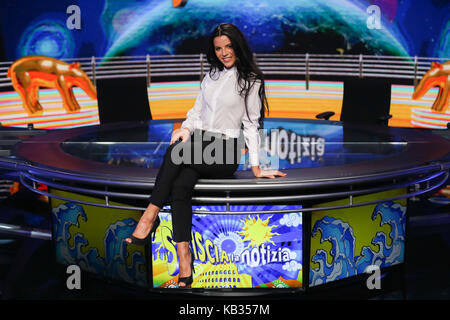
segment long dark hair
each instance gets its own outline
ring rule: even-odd
[[[250,90],[254,86],[256,81],[260,81],[261,83],[259,90],[259,97],[261,101],[261,112],[259,120],[259,128],[263,128],[263,123],[265,115],[265,110],[269,111],[269,108],[265,92],[265,84],[263,74],[255,62],[254,57],[242,32],[235,25],[228,23],[222,23],[215,28],[209,40],[209,48],[207,54],[207,59],[211,67],[209,73],[212,79],[215,72],[224,70],[224,66],[220,60],[216,56],[214,44],[214,38],[222,36],[226,36],[230,39],[231,45],[234,51],[236,60],[235,63],[238,75],[239,94],[244,98],[247,117],[251,120],[248,114],[247,101]]]

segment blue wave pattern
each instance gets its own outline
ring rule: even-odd
[[[355,238],[352,226],[342,220],[326,216],[316,222],[313,228],[312,237],[316,236],[319,230],[322,234],[320,242],[328,241],[332,243],[332,248],[330,253],[333,258],[332,264],[327,262],[328,255],[326,251],[319,249],[312,257],[311,261],[320,265],[318,268],[310,270],[310,286],[318,285],[360,274],[365,272],[366,268],[371,265],[376,265],[382,268],[404,262],[405,235],[406,219],[406,208],[400,204],[390,201],[377,205],[371,217],[374,221],[379,214],[381,218],[380,226],[386,224],[390,225],[392,231],[389,235],[392,240],[391,245],[387,244],[387,235],[382,232],[378,232],[373,238],[371,243],[379,248],[378,252],[374,251],[368,246],[363,247],[360,256],[355,256]]]
[[[134,219],[130,218],[117,221],[109,226],[106,230],[105,235],[103,240],[105,252],[105,257],[100,256],[97,248],[83,249],[90,244],[84,234],[78,232],[73,235],[73,245],[70,245],[72,236],[69,229],[74,226],[80,229],[79,219],[87,223],[87,216],[82,206],[72,202],[68,202],[53,209],[53,232],[55,239],[56,251],[57,259],[60,263],[70,265],[74,264],[79,266],[83,270],[99,275],[110,278],[141,286],[147,286],[146,272],[142,271],[142,266],[145,266],[145,259],[140,252],[137,251],[132,254],[131,261],[131,266],[127,265],[126,259],[128,255],[124,239],[132,233],[137,223]]]

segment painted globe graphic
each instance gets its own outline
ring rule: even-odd
[[[18,56],[39,55],[53,57],[59,59],[69,56],[72,56],[74,52],[74,43],[70,32],[65,25],[60,22],[51,20],[43,20],[32,24],[26,29],[20,41],[17,51]]]
[[[112,34],[112,43],[105,56],[109,57],[147,52],[151,54],[172,54],[205,52],[208,36],[218,24],[225,22],[233,23],[241,29],[255,52],[272,52],[276,51],[306,53],[322,52],[337,53],[339,48],[346,53],[351,53],[353,49],[370,54],[407,55],[406,43],[394,25],[389,21],[382,20],[379,29],[369,28],[367,24],[368,18],[367,8],[355,1],[320,0],[316,1],[302,0],[264,0],[243,2],[231,0],[191,0],[182,8],[173,8],[171,1],[150,1],[146,7],[141,10],[138,16],[121,29],[121,32]]]

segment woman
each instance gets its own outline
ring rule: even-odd
[[[199,178],[220,178],[233,175],[239,165],[240,149],[237,139],[242,126],[244,138],[248,148],[249,160],[254,176],[258,178],[273,178],[287,175],[277,170],[261,170],[259,164],[259,154],[260,140],[258,128],[262,127],[267,101],[265,94],[263,75],[255,63],[251,52],[243,34],[235,25],[224,23],[214,29],[210,39],[210,46],[207,57],[211,67],[201,84],[201,91],[193,107],[188,113],[180,128],[173,131],[170,143],[160,170],[157,176],[149,205],[140,220],[132,236],[126,239],[127,243],[145,244],[156,230],[159,224],[158,212],[171,194],[172,200],[171,204],[173,229],[173,238],[177,245],[177,252],[179,264],[179,287],[187,287],[193,283],[193,257],[188,244],[191,239],[192,215],[191,201],[193,188]],[[212,164],[204,159],[199,164],[192,160],[192,155],[198,154],[198,146],[203,153],[212,141],[223,142],[224,148],[222,156],[217,155],[220,159]],[[174,152],[178,145],[185,153],[191,147],[190,163],[174,161],[179,154]],[[226,154],[232,152],[233,162],[225,161]]]

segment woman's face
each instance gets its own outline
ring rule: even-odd
[[[236,61],[236,58],[234,50],[232,47],[230,39],[227,36],[224,35],[216,37],[213,39],[214,45],[215,53],[217,57],[227,69],[233,67]]]

